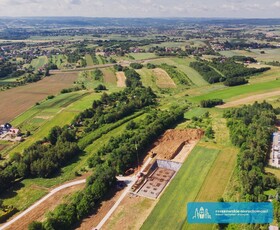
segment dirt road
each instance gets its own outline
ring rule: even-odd
[[[25,216],[26,215],[31,211],[37,207],[41,204],[48,199],[53,196],[60,191],[65,189],[68,188],[82,184],[86,183],[86,179],[81,179],[83,180],[80,180],[68,183],[60,186],[54,189],[47,195],[35,203],[30,207],[11,220],[4,224],[5,225],[0,226],[0,229],[3,230],[7,228],[14,223]]]
[[[280,90],[276,91],[274,91],[266,93],[258,94],[253,95],[248,97],[242,98],[234,101],[228,102],[220,106],[216,106],[219,108],[228,108],[235,107],[240,105],[252,103],[256,101],[264,100],[268,98],[276,96],[280,96]]]

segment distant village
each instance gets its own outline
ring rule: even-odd
[[[14,142],[20,142],[24,139],[21,137],[21,133],[19,129],[12,127],[12,125],[8,123],[0,125],[0,140]]]

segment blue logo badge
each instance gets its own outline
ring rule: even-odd
[[[187,219],[188,223],[200,223],[204,224],[213,223],[232,223],[265,224],[273,222],[273,207],[272,203],[268,202],[252,203],[254,202],[196,202],[192,202],[187,204]]]

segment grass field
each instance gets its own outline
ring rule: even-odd
[[[113,69],[111,68],[104,68],[106,69],[102,69],[104,81],[105,83],[112,84],[116,86],[117,82],[117,79]]]
[[[245,50],[240,50],[222,51],[220,52],[221,54],[226,56],[229,57],[241,55],[246,56],[250,56],[257,59],[259,61],[267,62],[272,61],[280,61],[280,49],[251,49],[250,52]],[[262,54],[261,55],[261,51],[263,51],[266,53]]]
[[[267,168],[269,167],[265,168],[265,171],[268,173],[270,173],[276,176],[276,179],[277,177],[279,181],[280,179],[280,169],[272,168]]]
[[[46,64],[48,63],[48,58],[46,56],[43,56],[39,57],[35,59],[32,60],[31,65],[36,69],[38,69],[42,67]]]
[[[141,228],[142,230],[159,229],[181,229],[184,225],[186,221],[186,206],[188,202],[194,201],[207,175],[219,152],[219,150],[213,149],[197,146],[191,153],[175,177],[165,191],[161,197],[158,203],[154,209]]]
[[[156,84],[156,77],[153,75],[151,70],[146,68],[143,68],[135,71],[140,74],[141,78],[141,80],[144,86],[146,87],[150,86],[154,91],[158,91],[158,88]]]
[[[202,95],[188,98],[192,101],[197,102],[207,99],[212,99],[216,98],[223,99],[226,101],[232,100],[240,98],[240,96],[244,97],[244,95],[249,96],[255,93],[259,93],[272,91],[278,89],[280,89],[280,79],[268,82],[252,84],[249,84],[240,86],[225,88],[219,90],[213,91],[209,93],[203,94],[203,91],[199,91]]]
[[[60,55],[52,55],[52,59],[51,59],[54,64],[56,64],[59,69],[64,68],[62,67],[68,63],[67,56],[65,55],[58,54]]]
[[[130,53],[131,56],[136,60],[141,60],[145,59],[156,58],[157,56],[153,53]]]
[[[87,65],[88,66],[93,66],[94,64],[93,60],[90,54],[86,54],[85,57]]]

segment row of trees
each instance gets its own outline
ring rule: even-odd
[[[227,124],[230,130],[230,136],[233,144],[241,148],[240,152],[238,155],[237,165],[239,181],[240,181],[242,199],[246,201],[267,201],[267,197],[262,193],[266,190],[276,187],[278,183],[275,177],[265,174],[264,166],[266,165],[267,154],[269,153],[270,149],[271,135],[275,128],[274,126],[276,119],[275,111],[271,105],[265,102],[261,103],[254,103],[253,105],[245,106],[241,108],[226,111],[224,115],[228,120]]]
[[[98,128],[103,125],[115,122],[127,116],[132,114],[136,111],[142,108],[156,103],[156,96],[150,88],[138,87],[136,88],[127,88],[121,92],[113,93],[109,95],[107,93],[103,93],[100,100],[93,101],[92,108],[86,110],[79,114],[75,120],[75,123],[78,124],[82,122],[85,128],[85,132],[90,132]]]
[[[176,70],[176,66],[172,66],[165,63],[164,63],[159,66],[159,67],[166,71],[171,78],[177,80],[180,84],[187,85],[191,85],[191,83],[187,75],[183,72],[177,69]]]
[[[224,103],[222,99],[210,99],[208,100],[202,100],[200,103],[201,107],[204,108],[210,108],[214,107],[218,105],[222,105]]]
[[[148,146],[153,143],[156,138],[168,128],[175,124],[180,120],[183,119],[183,111],[179,109],[172,112],[155,112],[148,116],[144,120],[137,124],[133,123],[128,123],[127,130],[121,136],[114,138],[112,137],[106,146],[100,149],[97,154],[93,157],[89,159],[89,166],[94,167],[100,163],[105,158],[109,165],[116,169],[118,173],[122,174],[136,162],[137,156],[141,156],[145,151]]]

